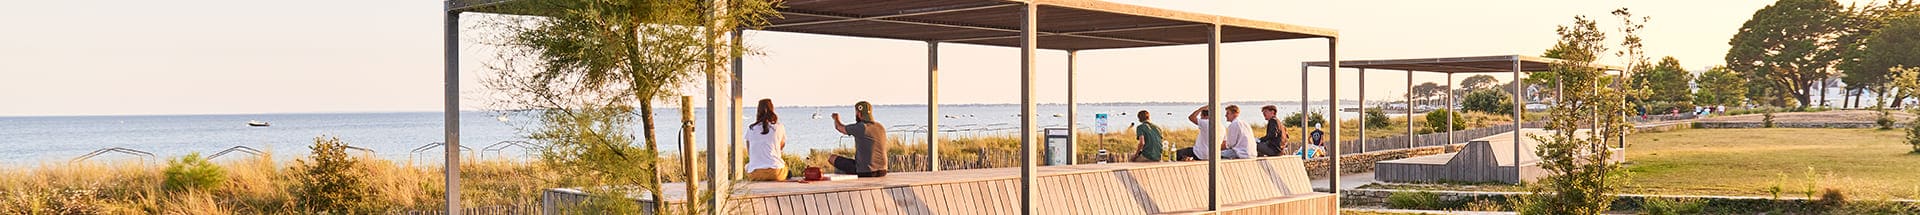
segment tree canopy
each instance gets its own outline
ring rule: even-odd
[[[1699,90],[1693,94],[1695,105],[1723,105],[1736,106],[1742,104],[1748,89],[1745,85],[1747,81],[1740,74],[1724,67],[1714,67],[1699,75],[1698,82]]]
[[[1834,43],[1841,23],[1842,7],[1832,0],[1779,0],[1773,4],[1756,11],[1729,42],[1731,47],[1725,57],[1727,67],[1748,75],[1751,96],[1756,100],[1784,106],[1786,102],[1777,96],[1789,96],[1803,107],[1811,104],[1812,84],[1830,77],[1829,68],[1839,56]]]
[[[1676,58],[1669,56],[1661,59],[1657,64],[1650,67],[1643,67],[1642,71],[1634,73],[1630,79],[1633,86],[1646,90],[1648,94],[1643,100],[1661,102],[1674,102],[1691,101],[1691,85],[1693,81],[1693,75],[1682,67]]]

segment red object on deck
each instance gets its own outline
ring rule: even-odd
[[[807,181],[815,181],[826,180],[823,173],[822,169],[817,167],[809,167],[803,170],[804,178]]]

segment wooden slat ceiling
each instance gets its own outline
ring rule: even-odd
[[[1507,55],[1503,56],[1487,56],[1439,58],[1399,59],[1375,60],[1362,60],[1340,61],[1340,68],[1353,68],[1387,70],[1446,73],[1510,73],[1514,71],[1514,65],[1516,58],[1521,65],[1521,72],[1549,71],[1553,63],[1564,61],[1558,59],[1517,55]],[[1330,65],[1325,61],[1304,62],[1306,66],[1321,67],[1326,67]],[[1617,69],[1617,67],[1605,65],[1593,65],[1593,67],[1608,69]]]
[[[1335,30],[1161,9],[1093,0],[1032,0],[1028,1],[992,0],[786,0],[781,17],[769,21],[771,25],[761,30],[830,35],[957,43],[1010,47],[1020,47],[1022,4],[1038,4],[1039,49],[1082,50],[1201,44],[1208,43],[1208,27],[1213,24],[1221,24],[1222,42],[1233,42],[1338,37]],[[537,11],[503,9],[506,5],[538,0],[452,0],[456,11],[539,15]]]

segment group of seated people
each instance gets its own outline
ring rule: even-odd
[[[835,113],[831,115],[835,130],[842,134],[853,137],[855,145],[855,152],[852,157],[836,156],[830,161],[831,165],[841,173],[865,177],[884,177],[887,173],[888,160],[886,159],[888,146],[885,127],[873,120],[872,107],[870,103],[862,101],[855,104],[855,119],[853,123],[843,124],[839,114]],[[747,126],[746,142],[748,146],[747,179],[758,181],[780,181],[787,180],[788,170],[781,153],[786,143],[785,127],[780,124],[771,99],[760,99],[758,104],[755,122]]]
[[[1199,127],[1193,147],[1182,148],[1174,151],[1174,160],[1184,161],[1191,160],[1205,160],[1211,158],[1210,150],[1217,146],[1220,159],[1245,159],[1260,156],[1277,156],[1285,154],[1287,135],[1285,127],[1276,117],[1278,111],[1276,106],[1268,105],[1261,108],[1266,124],[1264,137],[1254,138],[1250,125],[1239,118],[1240,108],[1236,105],[1230,105],[1224,108],[1224,118],[1228,119],[1224,139],[1214,142],[1209,135],[1211,115],[1208,106],[1202,106],[1189,114],[1188,121]],[[1155,162],[1164,161],[1163,156],[1166,145],[1161,128],[1150,120],[1151,113],[1142,109],[1136,115],[1139,121],[1135,129],[1136,138],[1139,142],[1139,150],[1131,160],[1135,162]],[[1301,146],[1291,154],[1309,158],[1323,155],[1322,131],[1316,129],[1310,133],[1310,145]]]
[[[1220,141],[1210,141],[1206,135],[1209,128],[1208,107],[1201,107],[1188,116],[1189,121],[1201,127],[1194,146],[1175,150],[1176,160],[1203,160],[1209,158],[1210,147],[1218,147],[1221,159],[1244,159],[1259,156],[1281,156],[1287,147],[1285,141],[1287,137],[1284,126],[1276,120],[1277,108],[1269,104],[1261,108],[1267,122],[1266,135],[1253,139],[1251,126],[1238,119],[1239,107],[1235,105],[1225,106],[1225,118],[1229,119],[1225,138]],[[829,164],[840,173],[866,177],[882,177],[887,174],[888,148],[886,128],[874,120],[870,103],[862,101],[854,104],[855,114],[854,123],[843,123],[838,113],[831,114],[835,130],[841,134],[851,136],[854,141],[854,156],[834,156]],[[787,180],[788,168],[781,156],[786,142],[786,131],[774,109],[771,99],[758,100],[755,122],[748,125],[745,137],[748,146],[747,179],[759,181],[778,181]],[[1137,115],[1140,124],[1135,128],[1140,151],[1131,159],[1135,162],[1162,162],[1165,144],[1160,127],[1149,120],[1151,115],[1143,109]],[[1312,144],[1299,147],[1293,154],[1308,158],[1320,156],[1322,150],[1321,131],[1315,130],[1310,134]]]

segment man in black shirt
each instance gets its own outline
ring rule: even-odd
[[[1277,107],[1273,105],[1267,105],[1260,108],[1266,120],[1267,125],[1265,128],[1266,134],[1258,139],[1256,150],[1260,156],[1276,156],[1281,155],[1284,151],[1286,135],[1284,125],[1277,120]]]

